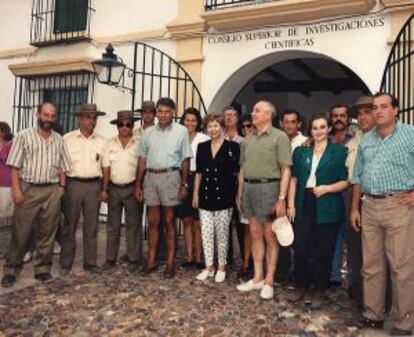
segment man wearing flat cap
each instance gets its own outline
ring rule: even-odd
[[[94,132],[98,116],[102,116],[106,114],[98,110],[96,104],[83,104],[75,114],[78,118],[79,124],[79,129],[66,134],[64,140],[69,152],[71,164],[71,168],[67,173],[67,183],[64,204],[65,221],[62,231],[62,240],[60,260],[61,274],[65,275],[70,272],[74,260],[76,243],[76,238],[75,234],[81,211],[83,216],[83,269],[94,273],[99,272],[97,265],[97,239],[98,217],[100,204],[101,182],[103,174],[102,167],[102,159],[106,142],[104,138]]]
[[[123,110],[117,113],[117,118],[109,123],[116,125],[118,130],[118,135],[107,141],[103,158],[103,183],[101,199],[108,202],[107,242],[106,251],[106,262],[103,269],[109,269],[116,265],[119,248],[122,210],[125,209],[126,229],[126,255],[128,259],[128,268],[131,272],[137,270],[141,262],[142,254],[142,232],[141,227],[142,211],[134,195],[136,175],[138,164],[138,145],[137,141],[133,136],[133,132],[134,122],[139,118],[134,118],[132,111]]]

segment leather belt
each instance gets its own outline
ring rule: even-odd
[[[175,171],[179,171],[179,168],[175,167],[170,167],[172,168],[158,169],[147,169],[148,172],[156,174],[166,173]]]
[[[48,182],[46,183],[28,183],[29,185],[37,187],[44,187],[53,185],[57,185],[59,183],[55,182]]]
[[[370,197],[374,199],[385,199],[385,198],[394,196],[395,194],[378,195],[376,195],[365,193],[365,195]]]
[[[102,180],[100,179],[102,178],[98,176],[98,177],[83,178],[79,177],[67,177],[68,180],[80,182],[94,182]]]
[[[252,184],[258,184],[269,183],[279,181],[281,180],[278,178],[268,178],[254,179],[250,179],[246,178],[245,177],[244,182]]]
[[[110,180],[110,185],[114,186],[118,188],[125,188],[130,187],[135,185],[135,180],[129,183],[123,184],[118,184],[114,183],[111,181]]]

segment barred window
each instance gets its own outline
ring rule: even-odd
[[[36,110],[39,103],[46,101],[50,101],[57,105],[58,113],[57,127],[64,133],[74,130],[77,126],[77,122],[74,114],[81,104],[93,102],[94,87],[95,77],[93,73],[85,72],[78,72],[76,73],[65,73],[40,76],[16,77],[13,110],[13,118],[12,123],[14,131],[19,131],[32,126],[36,125]]]

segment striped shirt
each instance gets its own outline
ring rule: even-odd
[[[21,131],[15,135],[10,154],[7,161],[7,165],[12,166],[20,170],[20,178],[27,183],[39,184],[48,183],[57,183],[59,180],[58,172],[65,172],[69,170],[70,166],[69,155],[62,138],[59,134],[53,131],[47,140],[40,136],[35,127]]]
[[[375,128],[363,136],[358,148],[357,157],[353,173],[352,183],[360,185],[364,193],[375,195],[382,195],[395,193],[414,189],[414,126],[405,124],[398,122],[394,131],[383,140],[378,134]]]

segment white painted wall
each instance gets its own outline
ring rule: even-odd
[[[231,39],[241,39],[237,41],[226,43],[208,43],[214,38],[223,38],[223,35],[210,35],[205,38],[202,91],[203,97],[209,110],[217,110],[224,105],[229,104],[234,97],[253,75],[275,63],[295,58],[306,57],[317,57],[333,59],[345,65],[356,73],[365,83],[371,91],[378,91],[382,74],[390,49],[387,40],[391,31],[390,20],[387,15],[380,16],[362,16],[357,18],[333,20],[327,23],[337,22],[348,23],[356,19],[364,20],[368,18],[383,21],[382,27],[356,29],[347,31],[327,32],[316,35],[306,35],[306,25],[286,26],[276,27],[249,32],[242,32],[226,35]],[[309,39],[313,37],[313,46],[297,46],[272,49],[267,49],[269,42],[282,42],[286,40],[301,39]],[[263,31],[277,31],[280,30],[280,37],[251,40],[246,40],[245,33],[255,33]],[[293,38],[288,36],[292,29],[296,29],[297,33]]]

